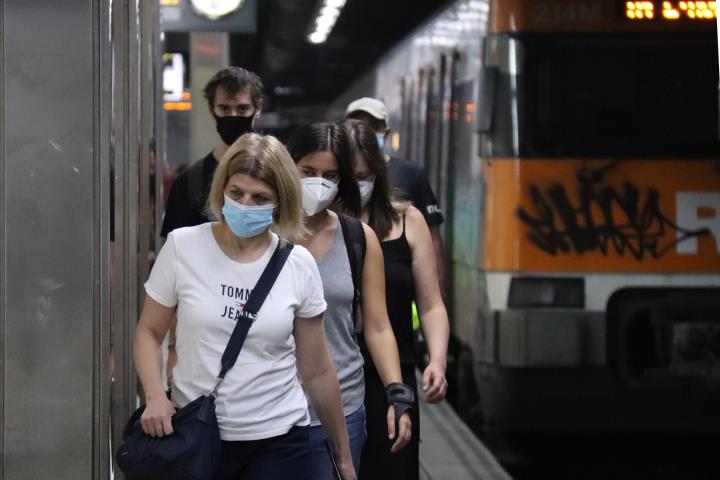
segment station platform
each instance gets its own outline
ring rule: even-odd
[[[493,455],[458,416],[446,401],[436,405],[422,404],[420,408],[420,480],[513,480]]]

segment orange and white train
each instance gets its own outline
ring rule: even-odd
[[[393,49],[333,105],[339,110],[352,98],[367,94],[385,100],[391,113],[391,153],[423,164],[445,212],[444,234],[449,287],[446,295],[454,340],[460,345],[450,375],[460,413],[468,413],[478,398],[488,439],[520,437],[536,433],[623,432],[703,433],[720,430],[720,186],[720,149],[718,121],[718,57],[716,35],[717,2],[582,0],[460,0],[447,7]]]

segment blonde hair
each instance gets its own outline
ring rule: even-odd
[[[279,140],[274,137],[251,133],[243,135],[231,145],[221,159],[215,171],[208,198],[207,210],[224,223],[222,208],[224,204],[224,191],[230,177],[237,174],[244,174],[264,182],[274,191],[278,204],[273,213],[273,231],[283,238],[294,240],[302,237],[304,233],[302,210],[302,196],[299,175],[296,167],[288,152]]]

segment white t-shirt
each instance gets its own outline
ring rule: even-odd
[[[211,391],[221,367],[221,358],[235,325],[236,314],[240,312],[276,247],[279,238],[273,233],[271,244],[261,258],[251,263],[242,263],[232,260],[223,253],[213,236],[210,222],[198,226],[177,229],[170,233],[157,258],[145,288],[148,295],[164,306],[177,308],[176,348],[178,361],[173,370],[173,401],[180,407]],[[308,404],[297,376],[293,327],[294,317],[310,318],[323,313],[326,308],[322,284],[314,258],[304,247],[295,246],[252,325],[234,367],[229,370],[218,394],[216,409],[222,439],[232,441],[263,439],[287,433],[293,425],[309,425]]]

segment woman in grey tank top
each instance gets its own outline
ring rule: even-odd
[[[332,210],[360,213],[360,197],[352,162],[352,151],[346,130],[341,123],[315,123],[298,128],[290,138],[288,149],[300,173],[308,234],[299,243],[308,249],[317,261],[323,284],[327,308],[324,322],[327,341],[337,372],[350,440],[353,463],[359,472],[361,450],[365,440],[364,387],[363,360],[356,338],[356,330],[352,307],[354,290],[349,259],[338,217]],[[377,238],[372,229],[363,224],[366,246],[361,285],[362,334],[385,387],[403,388],[397,344],[387,315],[382,252]],[[323,443],[325,438],[314,408],[310,406],[312,426],[310,435],[313,461],[312,480],[328,479],[331,469],[330,459]],[[391,404],[388,410],[387,430],[396,439],[391,450],[400,450],[409,442],[411,435],[411,418],[406,412],[396,423],[394,413],[401,404],[395,403],[391,394]]]

